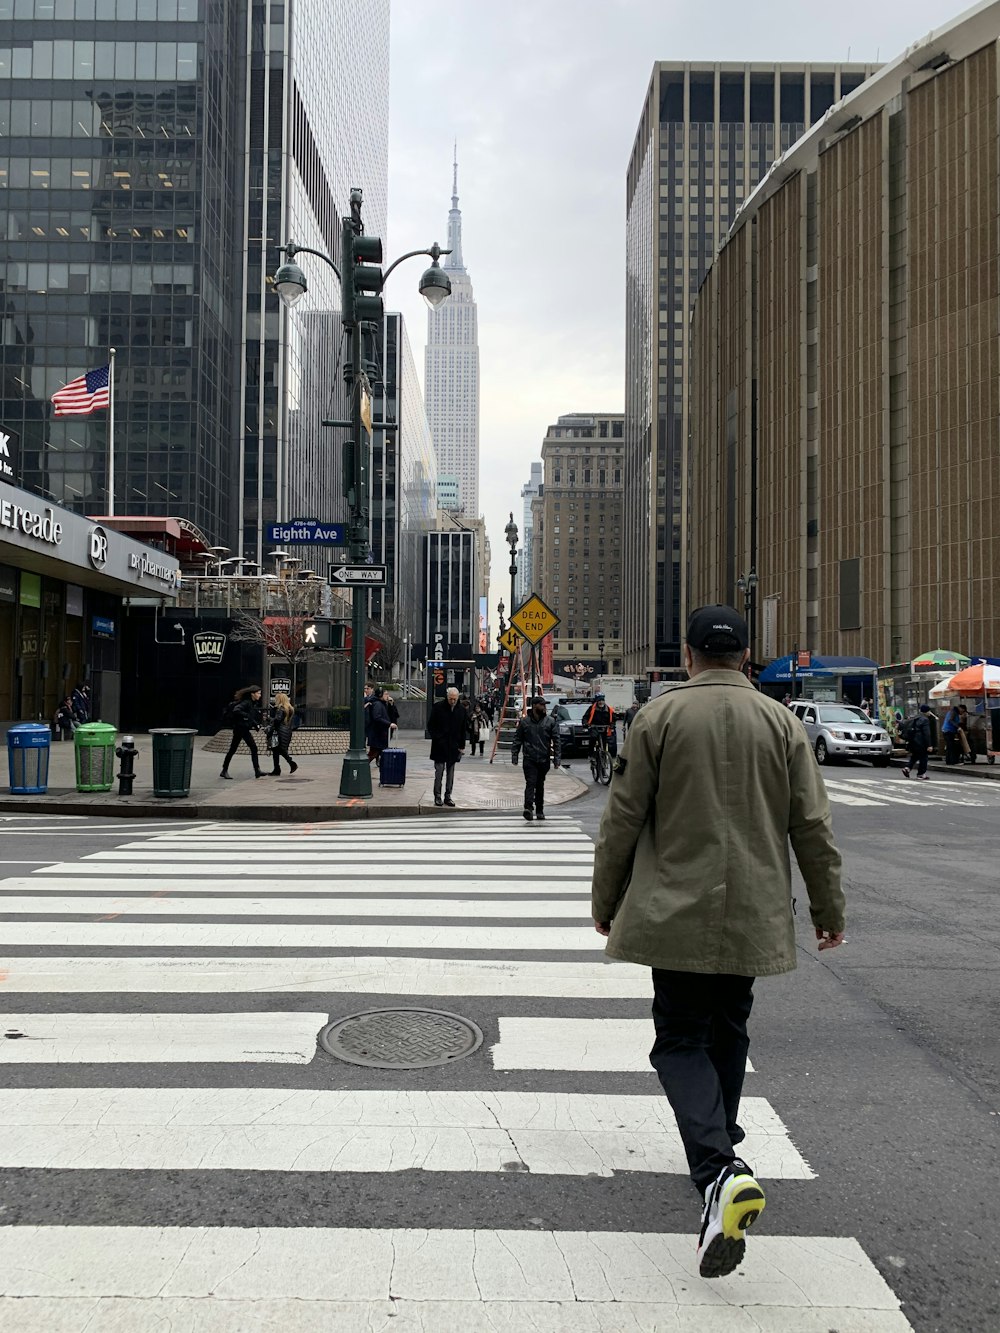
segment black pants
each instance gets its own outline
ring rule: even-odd
[[[545,779],[550,769],[550,764],[548,760],[541,762],[535,761],[525,756],[523,760],[523,769],[525,781],[524,808],[529,809],[534,808],[538,813],[542,813],[544,809],[544,787]]]
[[[928,751],[926,747],[922,747],[911,746],[908,761],[908,765],[911,769],[916,768],[918,777],[922,776],[927,772],[928,764]]]
[[[249,728],[237,725],[233,729],[233,737],[222,765],[222,771],[227,772],[231,760],[236,753],[241,742],[245,743],[250,753],[255,773],[260,771],[257,746],[252,733]]]
[[[693,1181],[701,1194],[735,1158],[734,1148],[746,1137],[737,1120],[749,1045],[747,1024],[753,1001],[753,977],[727,974],[704,974],[653,969],[655,1042],[649,1057],[674,1112]]]
[[[946,751],[946,764],[950,766],[956,765],[962,761],[962,749],[958,731],[953,732],[943,732],[944,736]]]
[[[273,764],[272,774],[280,774],[280,766],[279,759],[284,758],[289,767],[289,771],[294,771],[297,766],[291,757],[289,752],[287,743],[283,743],[279,740],[277,746],[271,749],[271,753]]]

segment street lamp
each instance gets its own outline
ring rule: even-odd
[[[755,633],[756,593],[758,578],[755,569],[752,565],[750,571],[746,574],[741,574],[737,581],[737,587],[743,595],[744,609],[744,614],[748,624],[748,633],[751,656],[753,660]]]
[[[606,644],[603,635],[603,631],[601,631],[601,637],[598,646],[600,661],[600,671],[603,678],[605,671],[605,661],[604,656]]]
[[[435,242],[430,248],[408,251],[382,271],[382,245],[380,237],[365,235],[361,214],[363,195],[358,187],[350,191],[350,215],[342,217],[340,267],[325,253],[289,242],[278,250],[286,258],[274,275],[274,285],[287,307],[293,307],[307,291],[306,277],[295,260],[297,255],[308,254],[319,258],[333,270],[341,285],[341,320],[348,337],[350,356],[343,372],[351,402],[349,427],[351,438],[343,444],[344,495],[349,505],[348,550],[351,564],[365,564],[370,552],[370,445],[366,446],[363,400],[371,397],[371,387],[362,364],[362,325],[379,323],[384,315],[380,291],[395,268],[406,259],[425,254],[432,261],[421,277],[418,290],[432,309],[440,305],[451,292],[450,280],[438,261],[451,250],[444,250]],[[369,592],[362,584],[352,587],[350,747],[344,757],[340,787],[341,797],[372,797],[372,781],[364,734],[365,632]]]
[[[511,581],[511,588],[510,595],[512,616],[516,605],[515,582],[517,571],[516,557],[519,532],[513,518],[512,510],[509,515],[509,521],[505,528],[505,539],[510,549],[511,559],[509,569]]]
[[[506,623],[504,617],[506,611],[502,597],[498,603],[499,627],[498,638],[502,638],[506,630]]]

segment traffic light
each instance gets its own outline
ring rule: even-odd
[[[345,622],[331,620],[327,618],[316,618],[305,623],[303,638],[306,647],[343,651],[346,643]]]
[[[383,302],[380,294],[383,286],[382,257],[382,243],[379,237],[355,233],[352,219],[344,218],[342,226],[342,323],[349,325],[381,321],[383,314]]]

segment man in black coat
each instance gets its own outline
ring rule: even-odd
[[[558,767],[561,761],[561,740],[558,721],[547,715],[544,697],[538,696],[532,699],[529,713],[518,722],[512,749],[512,763],[516,765],[522,749],[524,754],[523,765],[525,788],[523,817],[529,821],[533,819],[544,820],[544,783],[552,762]]]
[[[454,768],[464,750],[467,737],[468,713],[459,703],[459,691],[451,686],[446,692],[446,697],[434,704],[429,717],[428,730],[431,740],[430,756],[435,765],[434,794],[435,806],[456,807],[452,797],[454,778]],[[442,800],[442,784],[444,780],[444,795]]]

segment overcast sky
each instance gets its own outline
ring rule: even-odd
[[[548,425],[564,412],[624,410],[624,185],[626,168],[654,60],[889,61],[917,39],[962,11],[938,0],[845,0],[829,5],[773,0],[754,5],[738,0],[455,0],[442,5],[392,0],[388,257],[446,238],[453,140],[458,139],[460,205],[463,213],[463,250],[478,305],[481,376],[481,501],[493,548],[492,606],[509,591],[503,529],[511,508],[520,527],[520,493]],[[413,260],[394,274],[386,294],[387,308],[403,310],[421,377],[427,310],[416,291],[420,264]]]

